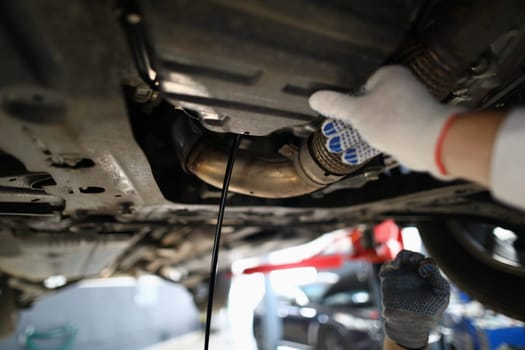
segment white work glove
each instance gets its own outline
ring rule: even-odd
[[[443,129],[448,119],[462,110],[459,108],[439,103],[427,91],[426,87],[415,78],[407,68],[400,66],[385,66],[372,75],[365,87],[365,93],[361,96],[356,97],[332,91],[318,91],[309,98],[310,107],[322,115],[349,123],[359,131],[361,135],[370,145],[379,150],[392,155],[402,164],[415,170],[428,171],[439,177],[446,175],[444,168],[439,166],[441,159],[437,159],[440,154],[440,150],[436,148]]]

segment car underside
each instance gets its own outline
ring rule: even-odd
[[[59,288],[89,277],[152,273],[184,285],[195,294],[207,283],[220,191],[233,134],[244,134],[232,178],[224,223],[220,267],[225,270],[234,259],[257,255],[311,239],[325,232],[354,225],[373,225],[391,217],[401,225],[418,225],[429,250],[455,282],[494,308],[524,319],[525,307],[517,298],[525,292],[524,213],[494,200],[484,187],[458,179],[444,182],[405,168],[385,153],[357,167],[345,164],[324,149],[325,138],[318,129],[324,119],[308,107],[307,97],[319,88],[358,94],[369,76],[383,64],[407,65],[439,101],[475,109],[507,109],[525,103],[525,3],[520,1],[359,0],[293,1],[221,0],[197,1],[27,1],[0,3],[0,97],[0,266],[4,289],[12,291],[17,307],[25,307],[55,289],[49,278],[63,276]],[[492,231],[497,226],[513,231],[512,239],[499,239]],[[472,278],[478,272],[487,277]]]

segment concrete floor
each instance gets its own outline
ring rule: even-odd
[[[199,331],[187,334],[144,349],[142,350],[202,350],[204,346],[204,333]],[[219,332],[213,333],[210,339],[209,348],[212,350],[230,350],[234,349],[257,350],[255,343],[248,345],[244,342],[240,342],[233,337],[229,331]],[[295,348],[284,346],[278,346],[277,350],[300,350]]]
[[[26,349],[23,340],[28,329],[44,332],[66,325],[73,325],[77,330],[74,350],[113,350],[118,349],[139,350],[165,340],[195,331],[200,329],[198,310],[194,307],[191,295],[182,287],[151,276],[146,276],[137,280],[128,277],[100,280],[90,280],[62,290],[38,301],[32,308],[22,311],[19,325],[15,333],[9,338],[0,340],[0,350]],[[43,340],[39,344],[44,349],[52,349],[51,344]]]
[[[232,316],[231,311],[236,309],[235,308],[228,310],[224,309],[219,311],[215,311],[212,320],[212,331],[209,344],[209,349],[214,350],[258,350],[251,329],[251,312],[249,321],[245,315],[234,313]],[[141,350],[202,350],[204,347],[204,333],[203,328],[196,331],[188,333],[148,347]]]
[[[189,350],[201,350],[204,346],[204,333],[199,331],[172,339],[145,349],[143,350],[178,350],[182,349]],[[214,332],[210,338],[209,348],[213,350],[230,350],[235,349],[258,350],[253,342],[252,346],[245,347],[246,344],[241,346],[238,340],[231,336],[230,331]]]

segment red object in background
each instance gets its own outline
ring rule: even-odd
[[[400,228],[395,223],[393,220],[389,219],[374,227],[374,247],[367,248],[363,247],[363,233],[358,230],[354,230],[350,235],[354,249],[354,253],[350,255],[350,260],[366,260],[375,263],[383,263],[394,259],[397,254],[403,249],[403,242]]]
[[[364,233],[357,229],[349,232],[348,239],[352,241],[353,252],[350,256],[341,254],[333,255],[318,255],[292,263],[276,264],[266,264],[248,268],[243,271],[244,274],[263,273],[268,273],[272,271],[303,267],[314,267],[318,269],[325,269],[341,267],[346,260],[366,260],[372,263],[382,263],[392,260],[403,248],[403,242],[400,228],[395,223],[393,220],[389,219],[375,226],[373,231],[374,241],[374,247],[367,248],[363,246],[363,239]]]
[[[339,267],[343,265],[345,258],[343,255],[329,255],[325,256],[321,255],[317,255],[307,259],[292,263],[278,264],[271,264],[261,265],[246,269],[242,272],[245,274],[262,273],[267,273],[272,271],[281,270],[304,267],[315,267],[319,269],[326,269]]]

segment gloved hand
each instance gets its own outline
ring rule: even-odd
[[[324,122],[321,128],[322,133],[326,138],[326,149],[332,153],[341,155],[341,160],[344,164],[355,165],[361,164],[381,153],[363,141],[358,131],[349,125],[337,120],[327,119]]]
[[[426,87],[417,80],[406,67],[399,66],[385,66],[372,75],[365,87],[364,95],[357,97],[331,91],[318,91],[309,98],[310,107],[322,115],[348,123],[358,129],[364,139],[374,147],[395,157],[404,165],[415,170],[428,171],[440,177],[447,174],[440,164],[441,160],[436,158],[440,152],[438,140],[451,116],[459,113],[462,109],[438,103],[428,92]]]
[[[379,273],[381,284],[383,307],[383,314],[385,321],[385,332],[388,337],[399,345],[409,349],[423,349],[427,344],[430,331],[436,325],[449,302],[450,286],[431,259],[425,257],[418,253],[402,250],[392,262],[384,264]]]

